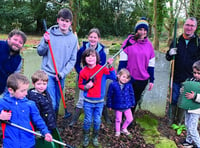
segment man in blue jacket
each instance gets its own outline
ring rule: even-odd
[[[25,34],[22,31],[14,29],[9,33],[8,38],[6,41],[2,40],[0,40],[0,85],[0,96],[5,91],[6,87],[6,83],[7,79],[10,74],[20,72],[22,65],[22,59],[20,55],[20,51],[23,47],[25,43],[27,38]]]

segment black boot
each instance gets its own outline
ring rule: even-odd
[[[65,110],[65,114],[63,118],[65,119],[70,117],[71,115],[71,113],[67,111],[67,107]]]
[[[182,125],[184,120],[184,109],[183,109],[176,107],[178,108],[177,111],[177,118],[176,122],[178,125]]]
[[[79,118],[81,113],[81,109],[77,107],[75,107],[75,108],[72,120],[69,125],[70,126],[72,126],[77,123],[77,122]]]
[[[108,124],[112,124],[111,120],[110,119],[108,114],[107,107],[104,105],[102,114],[107,125]]]
[[[83,147],[87,147],[89,145],[90,137],[89,139],[90,133],[90,131],[88,130],[83,130]]]
[[[92,140],[93,144],[95,147],[99,147],[98,137],[99,135],[99,130],[94,130],[93,133]]]

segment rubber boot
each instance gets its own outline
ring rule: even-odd
[[[172,105],[169,107],[169,124],[170,126],[175,123],[176,123],[177,110],[177,106],[175,105],[170,104]]]
[[[88,130],[83,130],[83,147],[87,147],[89,144],[90,138],[89,140],[90,131]]]
[[[93,133],[92,140],[93,144],[95,147],[99,147],[98,137],[99,135],[99,130],[94,130]]]
[[[107,125],[108,124],[112,124],[112,123],[108,114],[108,111],[106,106],[104,105],[102,114]]]
[[[184,117],[184,109],[183,109],[176,107],[178,108],[177,111],[177,121],[175,122],[179,125],[182,125],[184,120],[183,121]]]
[[[67,111],[67,107],[65,110],[65,114],[63,118],[65,119],[70,117],[71,115],[72,114]]]
[[[79,107],[75,107],[74,113],[72,119],[72,120],[69,124],[69,126],[72,126],[77,123],[78,120],[80,116],[81,112],[82,109],[78,108]]]

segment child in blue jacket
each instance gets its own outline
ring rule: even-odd
[[[12,74],[8,77],[7,84],[8,91],[0,101],[0,112],[2,112],[2,110],[10,111],[12,113],[11,114],[10,118],[7,118],[10,122],[18,125],[30,130],[34,130],[32,128],[32,123],[33,123],[45,138],[46,141],[52,141],[52,137],[48,130],[48,129],[40,115],[40,114],[34,102],[26,98],[28,87],[29,89],[29,80],[24,75],[17,73],[13,74]],[[3,129],[3,147],[6,148],[33,148],[35,144],[35,135],[26,131],[24,131],[11,125],[6,125],[5,129]]]
[[[129,71],[126,69],[124,68],[120,70],[117,75],[118,79],[118,81],[115,81],[110,84],[108,89],[107,98],[107,107],[111,109],[115,110],[116,117],[115,121],[115,125],[116,131],[115,136],[119,137],[120,135],[120,127],[122,119],[122,116],[123,112],[126,118],[125,122],[123,123],[121,133],[125,134],[126,135],[130,135],[130,133],[127,129],[127,128],[133,120],[133,116],[130,108],[135,106],[135,101],[134,92],[131,83],[129,83],[131,77]]]
[[[48,91],[47,90],[48,76],[44,71],[40,70],[39,70],[35,72],[31,77],[34,88],[29,89],[28,92],[27,98],[35,102],[37,107],[39,111],[41,116],[45,122],[45,123],[47,126],[49,131],[51,132],[56,129],[56,118],[55,113],[53,109],[52,100]]]

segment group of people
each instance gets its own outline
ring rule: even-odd
[[[52,26],[46,31],[37,48],[37,52],[42,58],[41,70],[36,71],[31,77],[34,88],[29,89],[29,82],[26,76],[19,73],[22,66],[22,59],[19,53],[26,41],[26,36],[22,31],[16,30],[11,31],[8,37],[7,41],[0,41],[0,80],[1,84],[0,89],[0,93],[2,97],[0,100],[0,119],[15,123],[33,131],[33,127],[38,130],[45,136],[45,140],[52,141],[52,132],[56,127],[56,122],[61,94],[58,85],[58,81],[60,81],[62,89],[64,88],[65,79],[74,67],[78,75],[79,96],[70,125],[73,126],[77,121],[83,108],[84,112],[83,133],[83,146],[88,147],[90,140],[90,129],[93,124],[93,129],[92,142],[94,146],[99,146],[98,138],[101,122],[102,112],[108,119],[107,108],[115,111],[115,136],[118,137],[122,134],[128,135],[132,134],[127,129],[134,119],[135,110],[147,85],[149,85],[148,90],[152,90],[154,82],[155,55],[153,46],[148,37],[149,24],[145,18],[141,18],[136,24],[134,30],[135,34],[127,37],[122,45],[123,50],[120,54],[120,58],[117,73],[112,65],[114,58],[107,59],[104,49],[104,45],[100,43],[100,31],[96,28],[92,28],[89,32],[88,37],[88,41],[83,43],[82,47],[77,50],[78,40],[71,28],[73,17],[72,13],[69,9],[65,8],[59,11],[57,17],[57,25]],[[167,60],[172,60],[175,56],[175,63],[172,104],[173,117],[172,122],[176,122],[178,110],[177,104],[180,93],[181,85],[187,78],[191,78],[187,81],[200,81],[200,49],[198,36],[194,33],[197,27],[197,22],[195,18],[188,18],[183,26],[184,32],[179,38],[176,44],[176,48],[171,46],[166,55]],[[34,147],[35,144],[34,135],[15,128],[7,124],[3,131],[4,138],[3,141],[3,147]],[[200,111],[198,110],[186,110],[185,122],[187,127],[187,138],[183,145],[192,145],[192,141],[200,148],[200,140],[197,129]],[[200,101],[198,92],[187,92],[186,97],[199,103]],[[56,73],[49,47],[49,41],[51,41],[52,49],[58,73]],[[105,88],[107,79],[113,80],[109,85],[107,93]],[[126,119],[121,127],[123,113]]]

